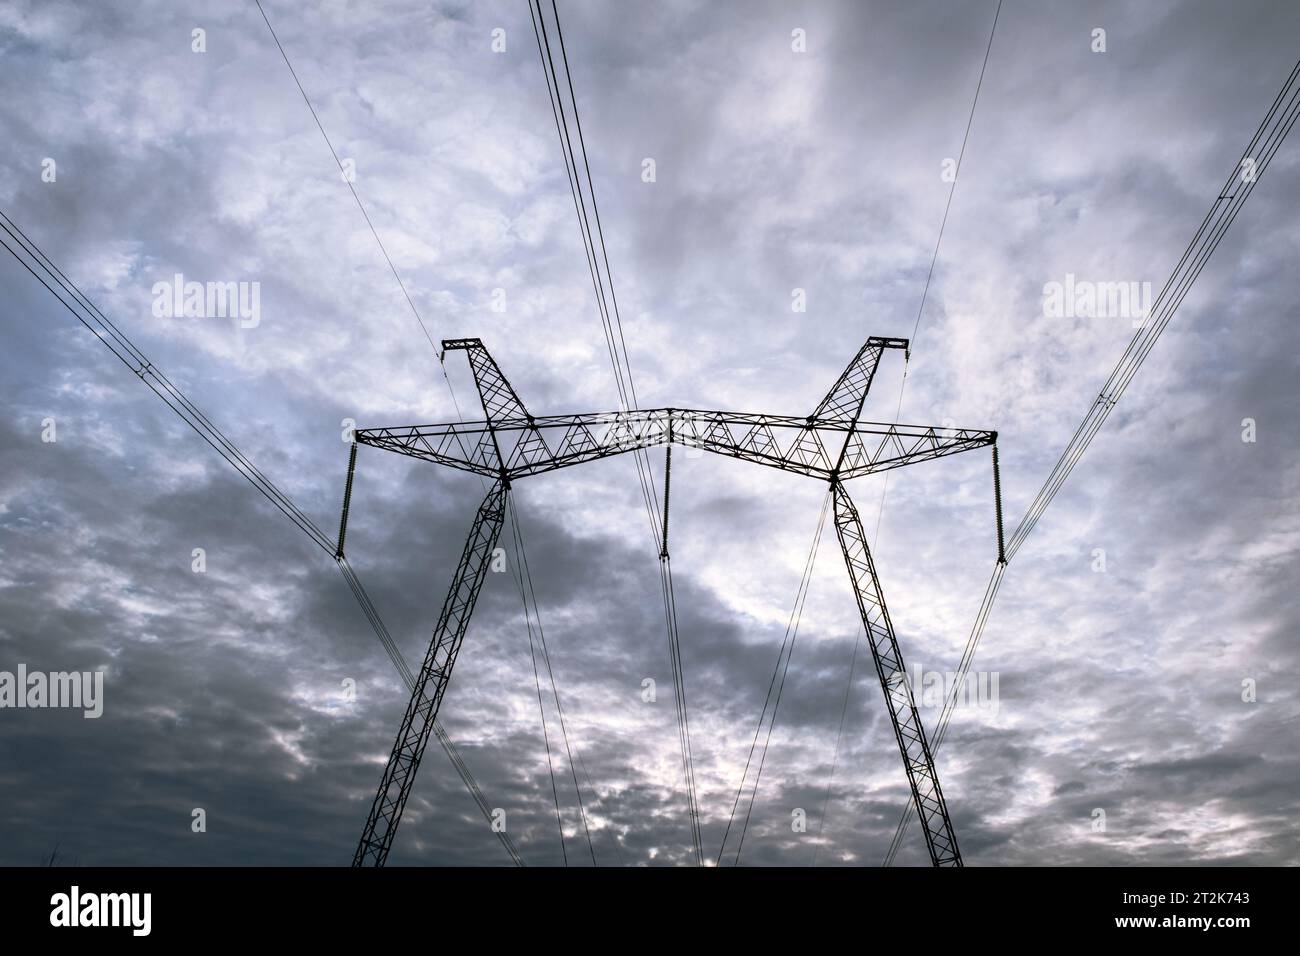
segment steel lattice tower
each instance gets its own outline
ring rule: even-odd
[[[858,512],[844,484],[852,479],[982,447],[993,446],[995,489],[997,481],[996,431],[859,422],[863,406],[884,350],[908,350],[907,339],[870,337],[813,412],[803,417],[675,408],[533,417],[479,339],[443,340],[444,351],[466,351],[485,415],[483,422],[363,429],[355,433],[356,442],[480,474],[492,482],[475,516],[353,860],[353,866],[385,864],[503,524],[511,485],[517,479],[652,446],[680,444],[824,480],[832,489],[836,529],[932,863],[936,866],[961,866],[962,860],[930,749]],[[342,551],[355,462],[353,447],[338,548]],[[997,514],[999,557],[1003,560],[1000,499]]]

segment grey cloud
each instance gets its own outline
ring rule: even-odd
[[[339,864],[348,861],[406,695],[331,563],[145,391],[13,261],[2,263],[0,370],[9,414],[0,421],[0,667],[108,668],[106,716],[5,710],[0,745],[2,861],[36,863],[54,848],[84,864]],[[1296,863],[1296,510],[1296,161],[1291,147],[1279,156],[1140,376],[1009,572],[974,668],[1000,673],[1000,714],[958,710],[938,763],[966,859],[972,864]],[[367,425],[454,420],[457,412],[426,342],[252,4],[199,15],[171,4],[9,4],[0,15],[0,70],[22,95],[0,103],[0,204],[328,533],[335,531],[346,459],[342,419]],[[939,164],[958,150],[994,4],[821,4],[561,6],[632,363],[643,403],[806,413],[867,334],[911,334],[947,192]],[[902,420],[998,428],[1009,520],[1022,512],[1132,332],[1126,321],[1044,319],[1041,285],[1065,275],[1162,281],[1293,62],[1300,20],[1291,4],[1005,5],[902,400]],[[519,3],[399,3],[348,12],[332,6],[266,6],[337,149],[357,161],[357,189],[433,336],[481,335],[534,413],[606,410],[616,399],[526,12]],[[601,864],[684,864],[690,858],[655,560],[630,461],[624,458],[518,484],[515,488],[551,655]],[[814,483],[725,460],[674,458],[673,554],[707,856],[717,854],[824,494]],[[818,865],[878,863],[907,792],[870,659],[861,648],[839,748],[835,745],[857,621],[833,530],[827,527],[741,862],[810,864],[834,762]],[[908,663],[953,670],[994,558],[988,459],[970,455],[893,474],[875,552]],[[562,862],[527,637],[511,576],[489,576],[441,716],[531,864]],[[362,449],[348,550],[408,660],[419,660],[482,488],[476,478]],[[500,865],[508,862],[441,753],[426,759],[393,855],[394,863]],[[154,319],[149,290],[173,275],[263,282],[262,325]],[[590,862],[551,701],[547,713],[570,863]],[[893,419],[903,368],[883,366],[865,414]],[[872,478],[851,489],[872,533],[884,483]],[[475,415],[472,383],[454,354],[445,366],[465,415]],[[788,52],[793,27],[809,30],[805,59]],[[899,862],[925,862],[915,827]],[[208,29],[209,53],[189,52],[193,26]],[[1108,53],[1087,51],[1095,25],[1108,29]],[[190,810],[209,810],[209,833],[190,833]],[[790,312],[791,288],[807,289],[809,313]],[[207,549],[208,574],[190,572],[192,548]],[[58,183],[40,182],[44,156],[58,159]],[[39,442],[44,417],[58,420],[59,442]],[[507,29],[508,54],[489,52],[495,26]],[[639,181],[644,156],[657,158],[658,182]],[[806,810],[809,833],[790,831],[791,809]],[[643,678],[658,681],[658,703],[641,703]],[[1244,417],[1258,421],[1258,442],[1240,441]],[[1107,810],[1108,832],[1091,832],[1092,809]],[[491,311],[492,289],[506,289],[508,311]],[[1243,678],[1257,681],[1258,702],[1241,700]]]

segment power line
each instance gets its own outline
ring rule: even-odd
[[[1009,540],[1006,551],[1007,562],[1013,558],[1082,457],[1163,333],[1255,186],[1300,115],[1300,61],[1298,61],[1223,186],[1138,329]],[[971,631],[952,687],[947,696],[934,742],[936,751],[945,735],[955,707],[957,690],[962,686],[985,627],[1005,571],[1005,563],[994,569]],[[911,818],[911,806],[903,810],[884,864],[894,861]]]
[[[552,2],[571,101],[570,108],[573,114],[587,178],[587,188],[584,192],[563,99],[563,94],[551,49],[544,14],[539,0],[535,0],[535,8],[530,4],[530,13],[547,84],[548,94],[566,168],[566,174],[578,220],[608,353],[621,403],[626,410],[638,408],[612,277],[595,199],[594,182],[591,177],[576,101],[572,98],[573,86],[558,20],[558,10]],[[653,538],[658,545],[659,535],[659,504],[652,489],[651,471],[648,456],[643,449],[638,449],[633,456]],[[598,228],[593,232],[586,208],[586,196],[589,192]],[[596,250],[596,238],[602,246],[600,256]],[[615,323],[619,329],[615,340]],[[606,271],[600,271],[602,260]],[[611,299],[613,303],[612,319],[610,305]],[[606,296],[606,285],[611,292]]]
[[[534,0],[528,6],[547,87],[548,96],[565,164],[566,176],[572,196],[616,386],[623,408],[632,409],[639,407],[602,226],[563,35],[555,0],[551,4],[566,82],[562,88],[541,1]],[[660,579],[676,701],[679,737],[694,855],[699,863],[703,861],[687,707],[681,665],[680,642],[675,619],[675,599],[670,561],[661,560]],[[635,449],[633,459],[653,541],[658,545],[661,535],[660,505],[653,489],[653,471],[646,450]],[[578,141],[576,150],[567,117],[571,110]],[[568,87],[569,109],[565,108],[564,89]],[[582,168],[578,168],[577,152],[582,154]],[[591,214],[587,209],[587,195],[591,200]],[[582,187],[585,172],[586,190]]]
[[[340,172],[341,177],[351,193],[368,227],[424,336],[438,358],[439,366],[458,418],[463,419],[459,402],[446,371],[441,352],[424,321],[395,265],[386,249],[352,180],[339,157],[284,48],[269,20],[260,0],[254,0],[271,35]]]
[[[688,797],[688,812],[692,833],[692,845],[697,866],[703,866],[702,842],[700,831],[693,758],[690,745],[689,716],[686,698],[675,594],[671,573],[671,558],[668,538],[671,482],[671,444],[665,451],[664,492],[663,497],[662,546],[659,554],[661,586],[663,597],[665,620],[668,634],[682,765],[683,783]]]
[[[818,552],[830,500],[834,492],[828,492],[827,503],[823,508],[810,557],[801,597],[797,598],[797,612],[793,618],[789,646],[773,706],[764,743],[761,751],[759,764],[737,847],[734,864],[738,866],[744,841],[755,803],[772,735],[777,719],[779,707],[795,646]]]
[[[3,240],[7,250],[79,321],[101,340],[104,345],[178,416],[319,547],[332,554],[333,548],[329,539],[314,522],[291,501],[166,377],[48,258],[6,214],[0,211],[0,226],[13,242]]]
[[[387,251],[352,181],[330,139],[287,54],[262,5],[261,0],[254,0],[278,49],[338,168],[341,176],[351,193],[404,296],[409,307],[435,354],[439,351],[392,260]]]
[[[577,775],[577,766],[574,759],[575,748],[571,745],[561,700],[545,636],[526,550],[523,539],[523,532],[513,497],[509,501],[510,518],[515,540],[516,560],[520,565],[520,571],[517,577],[520,585],[521,597],[524,597],[524,582],[526,578],[528,597],[523,598],[526,621],[528,616],[528,599],[532,602],[533,616],[536,620],[543,659],[547,670],[577,799],[581,818],[593,866],[598,865],[591,836],[590,829]],[[529,624],[530,647],[532,643],[532,630]]]
[[[0,209],[0,242],[56,299],[166,405],[316,545],[336,559],[343,576],[394,667],[409,687],[414,683],[411,672],[351,565],[344,557],[335,555],[335,543],[284,493],[133,343],[49,258],[4,211]],[[491,824],[491,811],[463,760],[453,753],[454,746],[444,732],[438,736],[469,792]],[[516,865],[524,865],[510,837],[503,832],[496,833]]]
[[[820,815],[812,865],[816,866],[822,844],[822,838],[832,790],[846,719],[862,632],[860,628],[855,634],[855,636],[849,671],[844,694],[831,767],[828,775],[821,815]]]
[[[716,862],[720,866],[739,804],[767,714],[774,695],[778,705],[788,668],[804,605],[832,496],[829,491],[824,499],[816,528],[802,572],[788,623],[780,646],[767,692],[726,826]],[[776,706],[773,705],[771,718],[768,722],[768,733],[763,746],[759,765],[745,817],[744,829],[746,830],[756,796],[762,769],[776,716]],[[741,850],[738,846],[733,863],[738,864]],[[743,844],[743,831],[739,842]],[[777,686],[779,675],[781,688]]]
[[[927,273],[922,295],[909,342],[914,347],[945,230],[973,121],[1003,1],[999,0],[997,6],[962,141],[933,253]],[[885,501],[888,491],[890,475],[885,474],[873,540],[873,548],[878,542]],[[908,374],[909,360],[905,362],[894,421],[899,420]]]
[[[464,420],[459,401],[446,371],[442,353],[437,346],[384,245],[354,184],[330,139],[284,47],[269,20],[260,0],[255,0],[264,21],[296,85],[332,156],[339,171],[380,250],[423,334],[438,358],[440,369],[458,418]],[[544,741],[547,747],[549,760],[549,741]],[[480,482],[486,491],[486,485],[480,477]],[[523,583],[521,579],[520,584],[522,598]],[[525,596],[525,612],[527,621],[527,609]],[[543,724],[544,738],[547,730]],[[581,804],[581,794],[579,790],[579,800]]]
[[[422,332],[437,356],[443,377],[459,419],[464,420],[458,399],[446,371],[442,353],[438,348],[395,265],[386,249],[352,180],[344,166],[279,38],[269,20],[260,0],[254,0],[279,51],[337,166],[339,171],[381,252]],[[548,754],[548,766],[550,762],[550,750],[543,712],[543,727],[544,741]],[[523,593],[523,580],[519,579],[519,586],[525,602],[525,616],[528,623],[527,598]],[[549,653],[545,657],[549,671],[550,666]],[[529,622],[530,647],[532,642],[531,627]],[[579,787],[578,798],[581,807],[582,798]],[[561,728],[564,729],[564,720],[561,712]],[[557,820],[559,816],[558,798],[557,794]],[[563,832],[561,823],[561,841],[563,847]],[[565,733],[566,749],[569,742]],[[585,828],[586,820],[584,809],[583,818]],[[577,783],[575,770],[574,776],[575,788]],[[542,624],[538,617],[539,632]],[[588,842],[590,847],[590,836],[588,832]],[[513,500],[510,504],[513,513]],[[572,770],[572,754],[570,756]],[[593,851],[593,864],[595,859]]]
[[[537,655],[530,615],[522,578],[518,578],[528,636],[537,697],[545,747],[549,774],[564,865],[568,867],[568,857],[553,760],[541,687],[540,674],[537,661]],[[511,511],[511,523],[516,563],[516,575],[521,574],[522,564],[517,524]]]
[[[616,295],[593,182],[574,89],[556,3],[552,0],[552,4],[565,72],[583,159],[603,259],[621,348],[628,386],[632,398],[631,407],[635,409],[639,406]]]

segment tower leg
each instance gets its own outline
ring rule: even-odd
[[[933,865],[938,866],[961,866],[962,862],[925,733],[906,674],[902,658],[857,510],[839,481],[833,483],[835,524],[871,650]]]
[[[493,485],[478,510],[436,626],[354,858],[353,866],[383,866],[386,859],[444,694],[504,520],[508,489],[501,480]]]

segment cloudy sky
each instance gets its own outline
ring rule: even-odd
[[[0,862],[108,864],[346,864],[350,860],[407,696],[332,563],[178,420],[8,255],[0,265],[0,670],[104,670],[104,717],[67,710],[0,710]],[[1286,144],[1106,428],[1011,567],[973,669],[998,678],[998,706],[959,708],[937,764],[968,864],[1298,863],[1300,424],[1294,413],[1300,331],[1300,152]],[[0,206],[323,528],[336,522],[347,458],[343,419],[370,426],[456,419],[441,371],[253,2],[7,2],[0,9]],[[949,188],[941,170],[959,151],[996,3],[621,3],[574,0],[559,7],[641,403],[807,414],[866,336],[911,334]],[[1300,9],[1291,3],[1045,4],[1006,0],[903,395],[902,421],[998,429],[1008,522],[1022,514],[1133,332],[1130,318],[1045,316],[1043,285],[1077,279],[1163,283],[1296,60]],[[268,2],[264,6],[433,337],[481,336],[535,414],[614,409],[617,397],[525,2]],[[550,649],[600,864],[680,865],[690,854],[656,561],[630,457],[519,482],[516,496]],[[817,522],[824,485],[725,458],[675,458],[672,546],[706,857],[717,854]],[[848,686],[859,623],[833,530],[826,528],[741,860],[746,865],[879,864],[906,796],[905,778],[865,647]],[[908,666],[938,673],[955,668],[996,556],[989,457],[980,451],[893,473],[877,539],[876,560]],[[562,861],[521,598],[510,575],[489,575],[440,716],[530,865]],[[419,661],[482,489],[474,477],[363,447],[348,539],[351,558],[409,660]],[[510,862],[437,745],[429,748],[390,863],[500,865]],[[260,282],[260,322],[155,316],[152,288],[179,273],[194,281]],[[567,761],[554,763],[571,863],[590,863]],[[892,421],[904,365],[887,354],[865,417]],[[872,532],[885,485],[877,476],[849,486]],[[463,355],[449,354],[445,367],[466,412],[476,411]],[[927,861],[914,827],[898,863]]]

